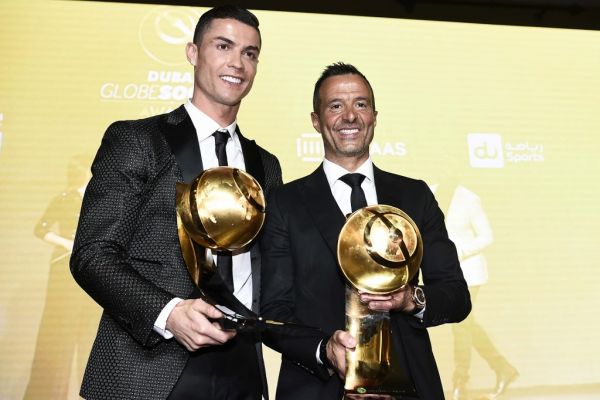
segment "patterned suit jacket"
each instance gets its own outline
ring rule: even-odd
[[[153,330],[154,321],[165,305],[174,297],[188,298],[193,290],[178,242],[175,205],[175,183],[179,181],[189,182],[203,170],[196,133],[186,109],[182,106],[172,112],[140,120],[115,122],[107,130],[92,166],[93,175],[85,194],[71,262],[71,270],[77,282],[103,309],[97,336],[89,359],[80,394],[87,399],[165,399],[177,381],[188,359],[188,351],[173,339],[167,341]],[[246,168],[261,184],[266,194],[282,183],[280,164],[277,158],[240,134]],[[253,308],[257,310],[260,285],[260,255],[255,245],[252,249],[252,266],[254,291]]]

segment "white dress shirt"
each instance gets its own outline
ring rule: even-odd
[[[351,187],[339,179],[343,176],[351,172],[336,164],[324,158],[323,164],[323,168],[333,195],[340,209],[345,216],[352,212],[351,203]],[[360,173],[366,177],[360,185],[365,194],[367,205],[373,205],[377,204],[377,197],[374,180],[373,171],[373,164],[370,157],[353,173]]]
[[[226,127],[222,127],[189,101],[184,106],[191,119],[197,134],[204,170],[219,166],[215,148],[215,140],[213,133],[218,130],[227,130],[231,137],[226,146],[228,165],[246,171],[240,140],[236,132],[237,121]],[[232,266],[234,289],[234,294],[247,308],[252,309],[252,284],[251,255],[249,251],[232,253]],[[169,340],[173,335],[166,328],[166,321],[171,311],[183,299],[173,298],[162,310],[154,325],[154,330]],[[214,259],[216,265],[216,253]]]

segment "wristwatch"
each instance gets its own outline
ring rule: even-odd
[[[418,313],[424,309],[426,305],[426,301],[425,294],[421,286],[413,286],[412,297],[412,299],[415,305],[415,307],[413,311],[413,315]]]

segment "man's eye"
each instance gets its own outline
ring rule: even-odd
[[[255,52],[249,51],[244,54],[248,57],[248,58],[252,60],[256,60],[257,58],[257,54]]]
[[[367,104],[363,102],[358,102],[356,106],[359,108],[366,108],[367,106]]]
[[[341,105],[339,104],[332,104],[330,107],[331,109],[336,110],[340,109],[341,107]]]
[[[221,43],[223,44],[218,44],[217,47],[219,50],[225,50],[229,49],[229,45],[227,44]]]

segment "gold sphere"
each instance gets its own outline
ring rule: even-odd
[[[212,249],[233,251],[247,246],[258,234],[264,222],[265,216],[265,198],[261,186],[251,175],[240,169],[228,167],[216,167],[204,171],[189,185],[177,182],[177,203],[176,208],[179,222],[192,240],[201,246]]]
[[[384,205],[373,205],[358,210],[349,216],[339,235],[337,251],[338,260],[343,273],[352,286],[361,291],[374,294],[386,294],[398,290],[410,281],[416,274],[420,266],[423,254],[423,244],[421,235],[414,221],[403,211],[395,207]]]

